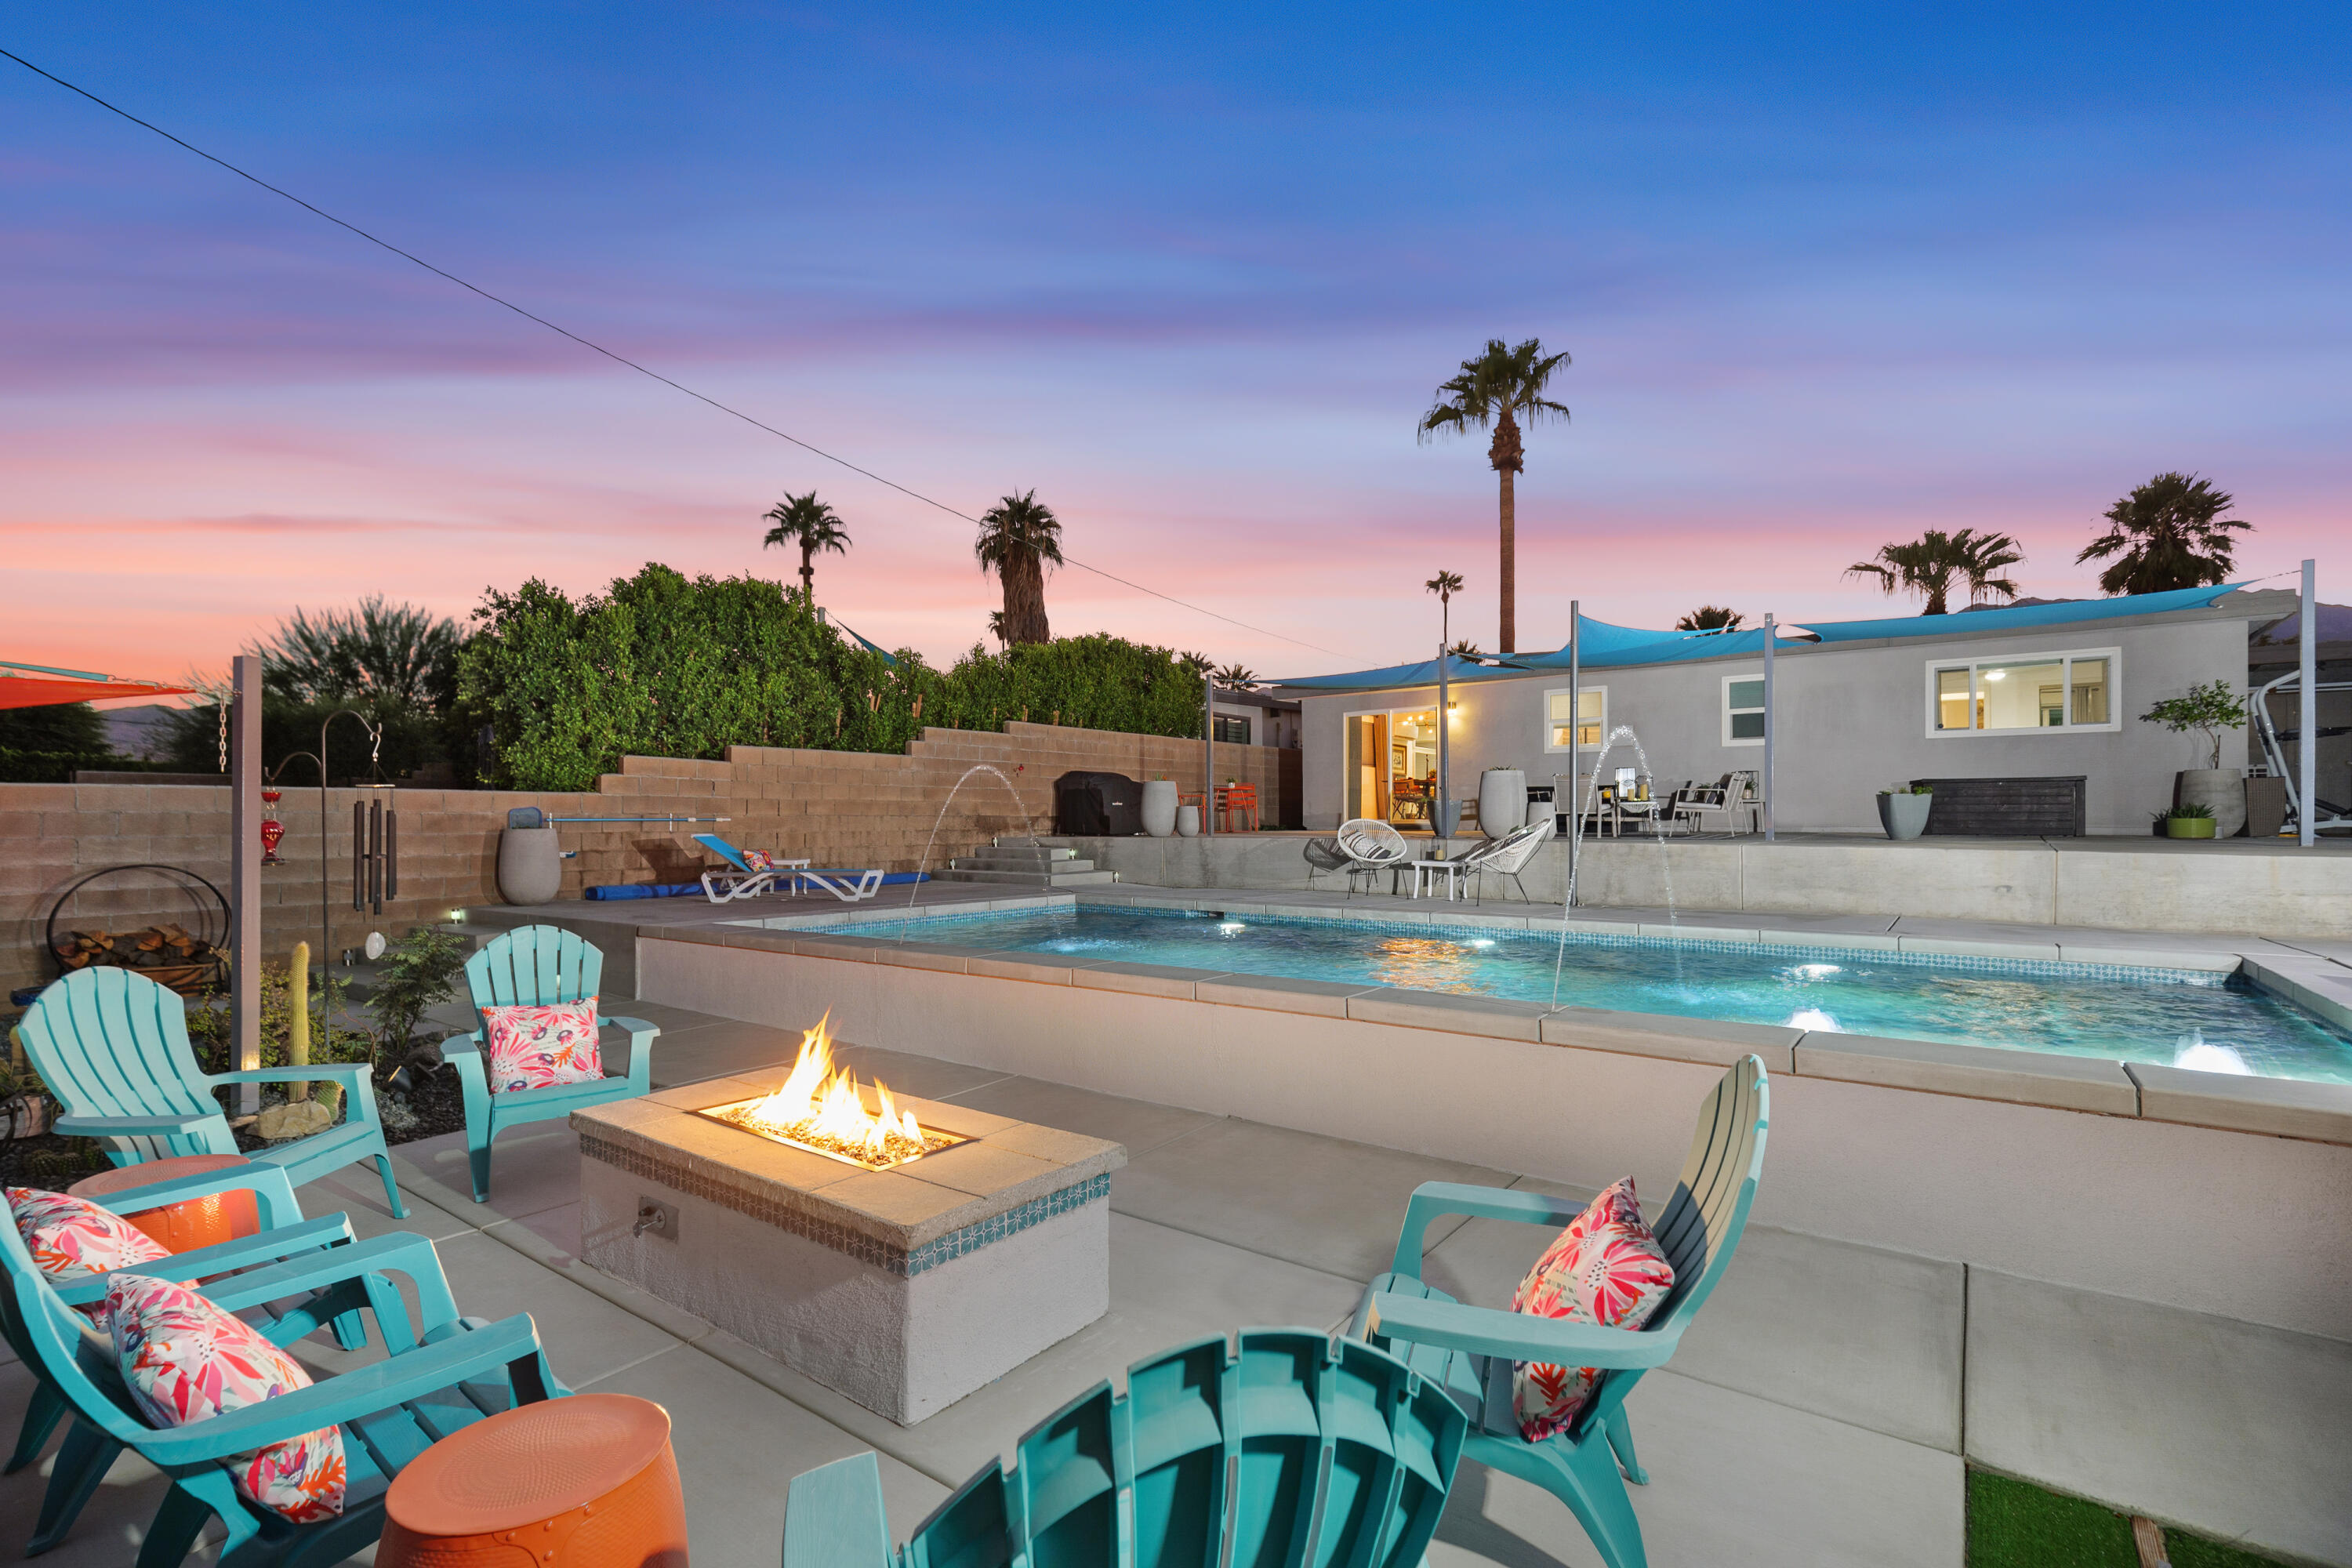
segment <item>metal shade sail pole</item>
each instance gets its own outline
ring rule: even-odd
[[[2315,559],[2305,559],[2301,564],[2299,619],[2298,745],[2297,767],[2298,780],[2297,841],[2300,847],[2312,847],[2315,842],[2315,808],[2317,710],[2317,603],[2315,586]]]
[[[1774,807],[1775,698],[1775,646],[1777,636],[1773,614],[1768,613],[1763,616],[1764,649],[1764,750],[1761,784],[1764,837],[1767,842],[1776,841],[1776,827]]]
[[[1214,802],[1215,796],[1213,751],[1213,708],[1214,679],[1213,672],[1203,675],[1204,695],[1203,723],[1204,762],[1204,788],[1202,800],[1201,830],[1203,837],[1213,836]]]
[[[1570,600],[1570,633],[1569,641],[1570,713],[1570,868],[1567,903],[1573,905],[1583,827],[1583,806],[1577,795],[1580,758],[1580,600]],[[1559,803],[1555,797],[1554,809],[1557,815]]]
[[[1437,716],[1437,794],[1432,823],[1433,830],[1442,838],[1451,837],[1454,825],[1447,819],[1450,805],[1449,736],[1447,711],[1449,696],[1447,650],[1441,643],[1437,657],[1438,688]]]
[[[233,658],[230,724],[232,798],[230,828],[232,838],[231,1014],[236,1071],[257,1071],[260,1068],[260,983],[262,951],[260,879],[261,853],[257,812],[262,783],[261,734],[262,658],[240,654]],[[259,1085],[248,1082],[236,1087],[239,1113],[253,1114],[259,1109]]]

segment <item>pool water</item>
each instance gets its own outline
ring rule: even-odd
[[[2289,1079],[2352,1083],[2352,1035],[2233,976],[2179,970],[1578,934],[1519,933],[1488,928],[1081,908],[1077,910],[914,919],[825,929],[825,935],[936,942],[969,947],[1478,994],[1528,1001],[2033,1050]]]

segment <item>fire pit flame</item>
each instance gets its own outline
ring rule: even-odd
[[[815,1027],[806,1030],[794,1067],[781,1086],[764,1099],[713,1107],[700,1113],[747,1131],[872,1170],[884,1170],[968,1140],[958,1135],[923,1127],[911,1111],[898,1108],[888,1089],[877,1080],[872,1087],[878,1109],[868,1111],[851,1069],[834,1064],[828,1012]]]

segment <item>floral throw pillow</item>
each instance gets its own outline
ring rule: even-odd
[[[87,1200],[62,1193],[13,1187],[5,1189],[5,1200],[17,1229],[38,1268],[54,1286],[74,1283],[172,1257],[171,1251],[123,1218]],[[92,1303],[79,1308],[102,1334],[108,1327],[103,1303]]]
[[[1642,1215],[1631,1177],[1605,1189],[1553,1242],[1515,1291],[1512,1310],[1630,1330],[1644,1325],[1673,1289],[1675,1273]],[[1599,1374],[1596,1368],[1572,1368],[1540,1363],[1517,1363],[1514,1370],[1514,1405],[1524,1438],[1540,1441],[1570,1427],[1587,1403]]]
[[[299,1363],[242,1321],[186,1287],[130,1273],[110,1275],[106,1303],[121,1372],[134,1401],[150,1424],[163,1429],[186,1426],[310,1385],[312,1380]],[[341,1429],[330,1426],[225,1460],[238,1490],[254,1503],[299,1524],[338,1516],[343,1506],[346,1476]]]
[[[766,872],[773,868],[772,858],[766,851],[748,849],[741,852],[741,858],[746,868],[753,873]]]
[[[494,1005],[481,1009],[486,1026],[484,1051],[489,1088],[494,1094],[593,1080],[604,1077],[598,1043],[597,998],[591,996],[575,1003],[547,1005]]]

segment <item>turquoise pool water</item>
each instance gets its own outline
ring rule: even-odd
[[[2352,1037],[2301,1009],[2231,976],[2177,970],[1570,934],[1557,970],[1559,1004],[2044,1051],[2292,1079],[2352,1083]],[[825,935],[949,942],[962,946],[1479,994],[1550,1003],[1559,938],[1469,926],[1430,926],[1081,908],[1075,910],[925,918],[827,929]]]

